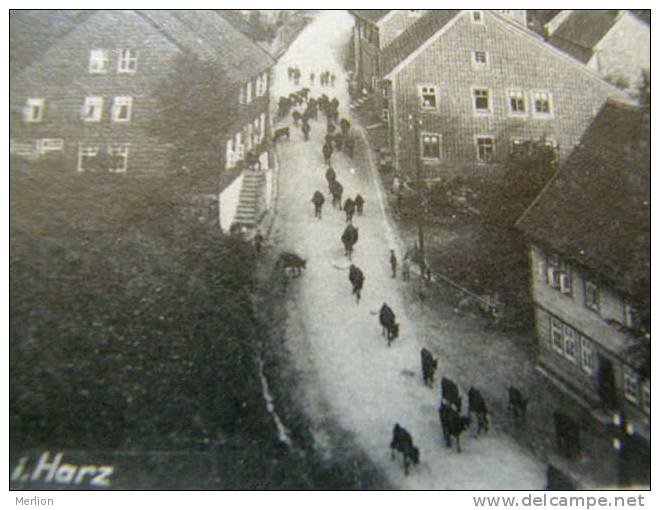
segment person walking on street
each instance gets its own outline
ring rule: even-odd
[[[261,252],[261,250],[264,239],[259,229],[257,229],[254,239],[254,244],[256,253],[258,256]]]
[[[390,264],[392,272],[392,278],[396,278],[397,260],[394,250],[390,250]]]
[[[311,129],[311,127],[307,120],[304,120],[302,126],[302,130],[304,137],[304,141],[309,141],[310,137],[309,136]]]
[[[313,72],[311,72],[309,79],[311,85],[313,86],[314,84],[315,77],[315,73]]]
[[[410,281],[410,261],[408,257],[407,256],[403,259],[402,264],[402,279],[405,281]]]

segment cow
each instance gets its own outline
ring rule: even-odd
[[[322,152],[324,159],[324,161],[328,164],[330,164],[331,159],[334,149],[332,143],[327,142],[323,145]]]
[[[309,123],[305,120],[303,120],[302,127],[303,137],[304,135],[304,141],[309,141],[310,138],[309,135],[311,131],[311,127]]]
[[[437,370],[437,359],[435,359],[430,351],[425,348],[421,348],[421,357],[422,375],[424,384],[430,387],[433,385],[435,371]]]
[[[447,448],[451,448],[451,439],[452,435],[456,439],[457,450],[460,454],[460,435],[469,428],[470,422],[470,417],[466,416],[461,416],[454,406],[443,402],[439,409],[439,413],[443,435]]]
[[[340,125],[340,129],[344,137],[347,137],[349,133],[351,124],[350,123],[346,118],[342,118],[339,124]]]
[[[402,455],[405,476],[409,475],[409,467],[411,464],[418,465],[420,456],[418,448],[414,446],[412,438],[410,434],[407,430],[396,423],[393,430],[390,446],[392,461],[395,457],[395,452],[399,451]]]
[[[452,406],[456,411],[456,412],[460,413],[462,408],[462,399],[459,392],[457,385],[450,379],[443,377],[441,381],[441,397],[444,404]]]
[[[351,263],[349,270],[349,280],[352,285],[352,294],[356,296],[358,304],[361,298],[361,290],[362,290],[365,278],[363,272],[358,267]]]
[[[387,335],[388,347],[390,346],[392,341],[399,337],[399,325],[396,321],[396,316],[390,307],[384,302],[379,312],[379,321],[382,327],[383,336]]]
[[[352,256],[353,248],[355,244],[358,240],[358,229],[351,224],[346,226],[346,227],[341,237],[341,240],[344,246],[345,250],[345,255],[351,260]]]
[[[301,274],[302,270],[306,268],[306,260],[302,258],[296,254],[288,252],[282,252],[276,264],[276,267],[283,267],[285,271],[292,269],[293,276],[298,276]]]
[[[522,394],[519,389],[513,386],[508,386],[508,396],[509,398],[508,409],[516,420],[525,417],[527,407],[529,399],[527,398],[523,398]]]
[[[315,212],[315,217],[321,219],[322,207],[325,201],[324,195],[319,191],[317,189],[313,195],[311,202],[314,204]]]
[[[289,127],[283,127],[285,128],[280,128],[276,129],[273,138],[273,143],[277,143],[280,139],[286,136],[287,140],[290,140],[290,131]]]
[[[327,180],[330,192],[332,191],[332,182],[336,180],[336,174],[334,170],[331,166],[329,166],[325,174],[326,180]]]
[[[489,426],[488,410],[484,399],[479,390],[473,387],[471,387],[468,393],[468,418],[474,413],[476,415],[477,423],[477,437],[482,431],[487,434]]]
[[[336,179],[330,182],[330,192],[333,198],[332,205],[337,208],[342,209],[341,202],[343,191],[343,186]]]
[[[351,223],[355,210],[355,205],[354,201],[350,198],[347,198],[344,204],[343,209],[346,215],[346,221],[347,223]]]
[[[363,197],[359,194],[355,197],[354,201],[356,208],[357,214],[361,217],[363,213],[363,209],[365,201]]]

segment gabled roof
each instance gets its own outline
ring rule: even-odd
[[[376,24],[384,18],[385,16],[391,12],[391,10],[382,10],[367,9],[363,10],[349,10],[349,12],[355,16],[360,18],[371,23]]]
[[[632,296],[643,297],[649,292],[650,278],[650,110],[608,100],[584,135],[580,144],[569,157],[559,171],[516,224],[532,239],[549,247],[575,263],[595,273],[614,287]]]
[[[216,12],[208,10],[143,10],[138,12],[181,48],[190,52],[202,60],[213,62],[221,68],[229,82],[242,82],[268,69],[274,64],[274,60],[267,52]]]
[[[458,10],[431,10],[410,26],[384,49],[382,56],[382,68],[383,76],[387,75],[399,64],[419,48],[431,37],[445,26],[456,16],[462,11]]]
[[[11,10],[10,15],[10,75],[12,76],[40,57],[44,51],[92,15],[95,11],[85,10]]]
[[[549,40],[552,45],[567,52],[585,64],[589,61],[597,44],[611,29],[619,18],[619,10],[574,10],[553,33]]]

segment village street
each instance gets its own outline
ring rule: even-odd
[[[324,424],[332,423],[349,432],[375,465],[386,474],[393,487],[404,489],[542,489],[545,481],[545,466],[514,441],[502,412],[494,418],[490,434],[474,439],[474,427],[462,435],[461,454],[444,446],[438,414],[440,378],[444,375],[457,381],[467,402],[467,390],[472,384],[481,389],[487,401],[494,395],[503,400],[507,385],[516,380],[514,372],[531,371],[531,364],[510,343],[493,341],[492,351],[481,349],[479,325],[456,326],[457,319],[440,313],[432,317],[412,299],[411,284],[391,277],[389,262],[390,248],[401,258],[403,248],[385,213],[382,188],[358,125],[351,119],[347,83],[341,52],[350,39],[352,20],[346,11],[324,11],[303,31],[276,66],[271,101],[276,104],[279,97],[306,86],[316,98],[324,93],[339,100],[340,117],[350,118],[357,141],[354,160],[342,152],[335,152],[331,160],[346,199],[360,193],[366,200],[364,215],[353,218],[360,231],[352,261],[364,271],[366,278],[361,302],[357,305],[348,280],[348,265],[340,239],[346,224],[344,212],[332,208],[321,149],[326,131],[324,115],[312,122],[311,140],[305,141],[290,117],[279,122],[278,126],[291,126],[291,138],[278,143],[279,177],[278,208],[270,241],[276,250],[296,252],[308,261],[302,276],[289,281],[287,299],[287,335],[285,348],[300,375],[301,404],[311,419],[319,449],[329,448]],[[389,444],[395,422],[407,428],[420,450],[421,461],[406,478],[400,463],[390,460]],[[377,312],[385,301],[394,311],[400,324],[400,336],[389,348],[381,332]],[[420,349],[426,346],[439,357],[435,386],[431,389],[421,384]],[[327,195],[322,219],[315,218],[311,198],[316,189]],[[318,75],[327,70],[337,76],[334,86],[319,87]],[[298,86],[289,80],[286,69],[291,66],[298,66],[303,76]],[[317,77],[313,86],[308,79],[312,71]],[[475,339],[474,345],[460,346],[463,341]]]

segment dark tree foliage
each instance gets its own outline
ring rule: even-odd
[[[216,171],[225,151],[224,136],[230,130],[232,119],[236,119],[236,112],[238,100],[238,89],[229,84],[221,70],[214,63],[201,60],[192,55],[178,55],[173,65],[173,70],[154,93],[157,103],[158,114],[149,129],[151,133],[165,143],[171,144],[177,157],[171,161],[173,170],[180,172],[199,173]]]
[[[12,446],[96,448],[136,447],[173,449],[207,447],[218,438],[235,432],[260,434],[266,430],[265,422],[255,422],[253,416],[264,416],[254,352],[259,335],[248,296],[253,274],[248,246],[238,237],[222,237],[216,225],[190,206],[187,180],[174,178],[131,179],[126,176],[88,174],[59,176],[11,172],[10,265],[10,417]]]

